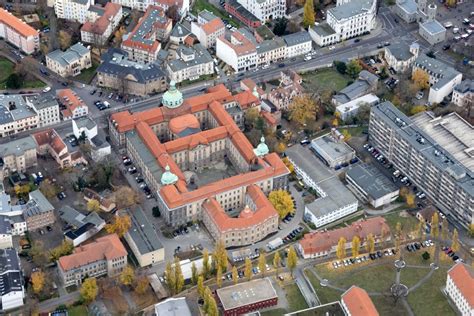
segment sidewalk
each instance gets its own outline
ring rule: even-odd
[[[63,296],[62,296],[41,302],[38,307],[40,313],[53,311],[56,308],[60,305],[72,304],[80,298],[80,292],[78,291],[74,291],[76,292],[69,293]]]

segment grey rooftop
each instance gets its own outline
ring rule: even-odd
[[[380,172],[376,167],[370,165],[362,164],[363,163],[351,166],[346,172],[346,176],[352,179],[362,190],[366,192],[368,196],[375,200],[393,192],[398,191],[398,189],[393,183],[393,182]]]
[[[430,20],[432,21],[428,21],[421,24],[420,27],[424,28],[426,31],[432,35],[434,35],[440,33],[447,31],[446,30],[442,24],[435,20]]]
[[[53,60],[59,64],[64,67],[75,62],[84,56],[90,53],[89,49],[85,47],[82,43],[78,42],[66,50],[67,51],[56,50],[47,54],[47,57]]]
[[[15,140],[2,144],[0,144],[0,158],[1,158],[12,155],[19,156],[24,154],[26,150],[31,150],[36,149],[36,143],[34,139],[30,136],[28,136],[23,138]]]
[[[407,44],[403,42],[396,42],[394,43],[393,43],[389,46],[385,47],[385,50],[389,51],[391,55],[393,55],[397,60],[401,61],[405,61],[413,57],[413,55],[410,51],[410,46]]]
[[[174,72],[182,70],[193,67],[199,65],[210,63],[212,63],[213,60],[209,52],[200,44],[196,44],[192,47],[189,47],[182,45],[179,46],[177,59],[174,59],[168,62],[168,67]],[[189,56],[194,55],[193,58],[189,58],[189,60],[181,59],[181,54]]]
[[[328,10],[328,13],[333,15],[337,20],[341,20],[350,18],[357,15],[367,12],[373,5],[373,0],[353,0],[346,3],[332,8]]]
[[[303,43],[312,42],[311,36],[310,36],[308,32],[304,31],[300,31],[302,32],[299,32],[287,35],[284,35],[283,38],[287,46],[293,46],[298,45]]]
[[[431,88],[435,90],[438,90],[443,87],[461,73],[450,66],[434,58],[429,57],[425,54],[421,54],[415,61],[415,65],[420,68],[426,70],[430,75],[430,76],[434,75],[438,78],[437,82],[433,84]]]
[[[335,141],[333,137],[329,133],[318,138],[312,140],[311,143],[314,146],[319,150],[323,151],[329,156],[333,159],[336,159],[340,157],[344,157],[355,151],[350,147],[343,141]]]
[[[128,232],[129,235],[137,247],[139,252],[143,255],[163,248],[163,246],[159,240],[158,236],[154,228],[146,217],[144,213],[142,208],[138,206],[131,212],[127,212],[130,216],[131,220],[131,226]]]
[[[332,35],[336,34],[335,30],[326,22],[323,22],[318,25],[312,26],[311,28],[314,32],[323,37]]]
[[[276,292],[269,278],[262,278],[230,286],[218,289],[217,289],[216,293],[223,306],[224,310],[231,310],[243,306],[260,302],[278,297]]]

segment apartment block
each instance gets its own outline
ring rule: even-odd
[[[224,35],[226,29],[224,24],[221,19],[217,17],[213,14],[207,10],[203,10],[198,14],[198,18],[197,22],[191,22],[191,31],[197,38],[202,46],[206,48],[215,47],[217,38]]]
[[[474,140],[471,136],[474,132],[472,126],[455,113],[442,117],[435,117],[432,113],[424,112],[409,118],[400,111],[390,102],[385,102],[372,107],[369,125],[369,141],[384,156],[394,164],[395,168],[405,175],[422,191],[429,197],[436,206],[452,220],[466,227],[473,223],[474,203],[474,164],[473,157]]]
[[[35,128],[39,126],[39,115],[34,110],[24,97],[23,95],[14,95],[0,95],[0,137],[6,137],[17,133]]]
[[[94,4],[94,0],[54,0],[54,8],[57,18],[80,22],[83,25],[87,20],[89,8]]]
[[[0,300],[1,304],[0,309],[3,312],[20,307],[24,305],[24,300],[26,296],[24,286],[24,278],[18,254],[16,250],[9,248],[11,249],[0,249],[0,278],[1,282],[0,293]]]
[[[180,15],[183,16],[189,11],[190,5],[190,0],[162,0],[158,1],[154,0],[113,0],[112,2],[117,4],[144,12],[151,6],[157,6],[166,11],[172,6],[177,6]]]
[[[205,75],[210,75],[214,74],[214,66],[213,59],[205,47],[200,44],[196,44],[190,48],[190,46],[180,45],[177,50],[176,54],[176,58],[167,62],[167,71],[170,79],[178,83],[187,80],[196,80]]]
[[[151,63],[155,61],[161,48],[161,43],[159,42],[168,38],[172,29],[172,20],[166,16],[165,12],[161,7],[155,6],[149,6],[143,16],[133,30],[129,34],[125,35],[122,43],[121,48],[128,53],[128,58],[133,61],[144,63]]]
[[[315,26],[309,28],[309,33],[314,41],[320,46],[326,46],[367,33],[374,29],[376,24],[376,5],[377,1],[371,0],[338,0],[336,6],[330,9],[328,9],[326,21]]]
[[[452,67],[434,58],[429,57],[423,53],[414,62],[412,70],[414,73],[418,68],[428,73],[430,89],[429,90],[428,101],[430,104],[439,103],[443,101],[445,97],[452,93],[454,88],[462,82],[462,74]]]
[[[53,93],[47,94],[42,94],[35,96],[27,97],[27,102],[31,107],[39,116],[39,120],[38,127],[43,127],[59,123],[60,121],[59,108],[59,104],[56,99]]]
[[[90,6],[88,21],[85,22],[81,28],[81,41],[88,43],[92,43],[96,45],[104,45],[118,26],[122,18],[122,5],[109,2],[103,7],[99,6]]]
[[[105,275],[111,277],[119,275],[123,270],[127,264],[127,252],[119,238],[116,234],[101,237],[88,244],[75,248],[73,254],[59,258],[58,263],[58,270],[60,278],[65,286],[76,285],[80,285],[85,277],[97,277]]]
[[[259,19],[261,23],[265,23],[269,20],[278,19],[276,18],[284,17],[286,12],[286,1],[282,0],[237,0],[239,4],[240,4],[253,15]]]
[[[27,203],[23,215],[26,221],[27,227],[29,231],[34,231],[45,226],[54,224],[55,221],[54,208],[48,200],[42,193],[40,190],[36,190],[29,193],[29,197],[30,199]]]
[[[21,20],[17,18],[7,11],[0,7],[0,38],[2,38],[9,43],[17,47],[26,54],[31,54],[38,50],[40,44],[38,31],[37,31],[27,24]]]
[[[82,117],[88,115],[88,107],[85,103],[73,90],[69,89],[62,89],[56,91],[57,97],[59,101],[65,108],[65,109],[61,111],[62,116],[64,120],[74,119]]]
[[[79,42],[70,47],[66,51],[56,50],[47,54],[46,57],[46,64],[47,68],[56,73],[62,77],[76,76],[80,74],[81,70],[90,68],[92,66],[90,50]]]
[[[37,165],[36,143],[32,137],[29,136],[24,138],[19,139],[0,145],[0,179],[4,180],[3,179],[8,176],[15,171],[22,172],[31,167]]]
[[[474,80],[466,79],[459,83],[461,84],[456,85],[453,91],[452,102],[456,105],[460,107],[464,107],[468,108],[474,106]]]

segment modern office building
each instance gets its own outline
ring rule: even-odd
[[[313,202],[305,205],[305,210],[304,215],[306,220],[311,222],[317,227],[323,226],[340,219],[357,211],[358,203],[357,199],[344,185],[339,179],[337,175],[330,170],[321,160],[320,156],[312,149],[298,144],[287,149],[286,154],[293,166],[296,174],[307,187],[312,188],[317,192],[318,196]]]
[[[7,11],[0,7],[0,38],[2,38],[7,42],[17,47],[26,54],[31,54],[38,50],[39,50],[40,43],[39,32],[34,29],[30,26]]]
[[[374,147],[417,186],[419,190],[423,191],[441,211],[447,215],[449,219],[467,227],[473,223],[474,203],[474,162],[472,158],[474,145],[473,126],[454,113],[444,117],[434,117],[432,113],[425,112],[410,118],[405,115],[389,102],[384,102],[372,108],[369,125],[369,141]]]
[[[369,204],[375,208],[381,207],[395,201],[399,195],[399,188],[388,178],[383,174],[374,166],[361,163],[350,167],[346,172],[345,176],[349,189],[364,202]]]
[[[349,120],[357,115],[361,106],[368,106],[369,108],[378,103],[379,103],[379,98],[374,94],[370,93],[362,96],[343,104],[337,106],[336,111],[339,115],[340,119],[343,121]]]
[[[345,143],[344,136],[337,130],[334,127],[331,132],[327,134],[321,136],[312,140],[310,145],[312,149],[323,162],[330,168],[334,168],[343,164],[348,163],[355,158],[355,152],[350,146]]]

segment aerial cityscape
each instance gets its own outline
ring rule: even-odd
[[[1,315],[105,316],[109,315],[180,316],[280,316],[423,316],[474,315],[474,34],[474,1],[466,0],[115,0],[0,0],[0,303]]]

